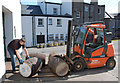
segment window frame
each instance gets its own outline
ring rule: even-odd
[[[59,34],[55,34],[55,40],[59,40]]]
[[[62,20],[61,19],[57,19],[57,27],[62,27]]]
[[[49,18],[49,22],[48,20],[50,26],[51,25],[53,24],[52,19],[53,18]],[[50,21],[51,19],[51,23]]]
[[[87,6],[86,5],[84,11],[87,12],[89,11],[89,7]]]
[[[81,16],[79,11],[77,11],[76,16],[76,18],[80,18],[80,16]]]
[[[48,37],[49,42],[50,41],[54,41],[54,34],[49,34]]]
[[[102,9],[98,8],[98,14],[101,14],[101,10]]]
[[[64,34],[60,34],[60,40],[64,40]],[[61,37],[61,35],[62,35],[62,36]]]
[[[58,15],[58,8],[53,8],[53,13],[54,15]]]
[[[69,39],[68,38],[68,34],[65,35],[65,40]]]
[[[44,19],[43,18],[38,18],[38,27],[44,27]],[[40,20],[42,20],[40,21]],[[40,23],[41,22],[41,23]]]

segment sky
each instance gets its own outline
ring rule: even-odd
[[[105,5],[105,11],[109,13],[118,13],[118,3],[120,3],[120,0],[98,0],[98,3],[99,5]],[[32,5],[33,4],[33,5],[37,5],[37,0],[21,0],[22,4],[29,4],[29,5]],[[46,0],[47,2],[55,2],[55,3],[61,3],[61,0]],[[84,0],[84,2],[86,2],[89,3],[91,0]],[[120,5],[120,4],[119,4]],[[120,7],[120,6],[119,7]]]

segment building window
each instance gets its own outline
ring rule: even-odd
[[[53,14],[57,15],[58,13],[58,12],[57,8],[53,8]]]
[[[101,9],[98,9],[98,14],[101,14]]]
[[[64,40],[64,34],[60,34],[60,40]]]
[[[88,6],[85,6],[85,12],[88,12]]]
[[[76,18],[80,18],[80,12],[77,12],[76,14]]]
[[[49,25],[52,25],[52,18],[49,18]]]
[[[59,40],[59,34],[56,34],[55,36],[55,40]]]
[[[66,34],[65,39],[66,40],[67,40],[68,34]]]
[[[61,23],[61,19],[57,19],[57,27],[62,27]]]
[[[118,23],[118,29],[120,29],[120,23]],[[113,23],[114,24],[113,26],[113,28],[115,24]]]
[[[54,34],[50,34],[49,37],[49,41],[54,41]]]
[[[38,19],[38,27],[44,27],[43,23],[43,19]]]

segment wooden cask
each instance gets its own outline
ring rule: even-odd
[[[43,65],[41,66],[45,66],[45,61],[46,55],[44,54],[36,53],[32,53],[28,55],[31,57],[34,57],[41,58]]]
[[[42,66],[42,62],[41,58],[34,57],[29,59],[26,60],[26,62],[25,60],[23,64],[21,64],[19,69],[20,73],[23,77],[30,77],[34,75],[39,71]]]
[[[61,58],[59,57],[61,56],[56,53],[51,53],[49,56],[49,58],[48,65],[53,73],[54,73],[58,76],[64,76],[68,74],[69,70],[69,65]]]

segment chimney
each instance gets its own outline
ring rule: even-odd
[[[98,0],[91,0],[91,4],[95,4],[98,5]]]

